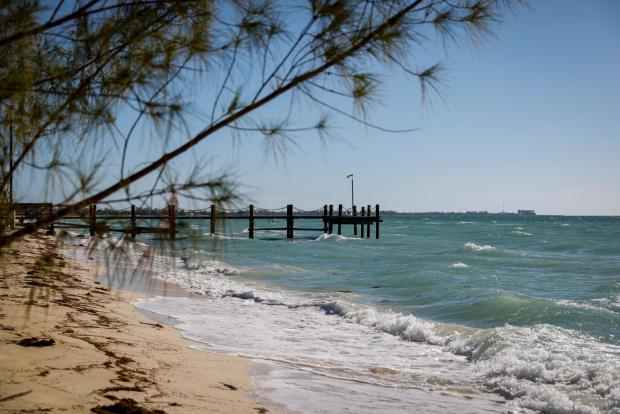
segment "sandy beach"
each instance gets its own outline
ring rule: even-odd
[[[188,413],[193,412],[228,413],[263,413],[267,411],[252,398],[252,383],[247,371],[248,361],[242,358],[190,349],[192,342],[182,338],[176,329],[152,320],[137,311],[130,302],[147,295],[141,293],[127,292],[111,289],[96,280],[97,271],[93,265],[62,256],[54,238],[38,235],[14,244],[2,251],[0,289],[0,412],[97,412]]]

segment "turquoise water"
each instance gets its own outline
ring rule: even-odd
[[[381,240],[353,238],[351,226],[343,226],[343,236],[296,232],[294,241],[287,241],[282,231],[258,233],[253,241],[247,238],[245,221],[228,221],[215,238],[209,236],[209,222],[189,222],[172,248],[178,258],[160,267],[160,277],[203,295],[201,299],[156,298],[137,305],[180,320],[183,334],[214,349],[248,356],[269,365],[256,375],[268,399],[295,412],[410,412],[412,404],[427,403],[426,412],[620,412],[620,217],[429,215],[425,216],[386,216],[381,226]],[[319,397],[329,409],[317,409],[295,403]],[[349,411],[339,403],[354,393],[360,403]],[[317,227],[316,223],[297,221],[295,227]],[[160,246],[158,242],[141,237],[141,241]],[[267,225],[281,228],[284,223],[275,221]]]
[[[313,242],[320,234],[298,232],[294,242],[270,240],[283,235],[278,232],[257,234],[258,239],[248,241],[243,222],[227,222],[227,234],[236,237],[219,244],[222,253],[217,256],[233,266],[244,268],[245,277],[288,289],[312,292],[351,292],[353,300],[432,320],[485,328],[505,325],[531,325],[545,323],[590,334],[605,342],[620,344],[620,217],[490,216],[387,216],[381,226],[381,240],[353,239],[351,226],[343,226],[343,237],[334,236],[320,242]],[[211,240],[205,245],[191,241],[193,247],[212,249]],[[310,221],[307,225],[300,221],[299,227],[313,227]],[[276,228],[282,223],[268,224]],[[202,230],[209,231],[207,222]]]

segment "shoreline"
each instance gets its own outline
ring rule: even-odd
[[[253,385],[248,370],[250,361],[245,358],[190,349],[194,342],[182,337],[178,329],[150,318],[131,303],[136,300],[164,292],[170,296],[190,295],[179,288],[156,282],[149,294],[123,289],[113,285],[111,289],[102,280],[101,272],[92,264],[62,254],[61,249],[74,248],[69,244],[58,243],[53,237],[38,235],[12,245],[2,251],[2,280],[0,290],[0,411],[7,412],[64,410],[72,412],[114,412],[119,409],[148,413],[210,412],[215,413],[266,413],[266,409],[253,399]]]

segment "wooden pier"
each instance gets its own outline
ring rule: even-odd
[[[312,210],[299,210],[290,204],[280,209],[260,209],[250,205],[246,209],[233,210],[221,209],[212,204],[209,209],[193,210],[179,210],[175,205],[169,205],[164,209],[141,209],[133,205],[124,210],[98,209],[96,205],[90,205],[88,209],[77,215],[65,217],[54,224],[52,228],[81,229],[88,230],[92,237],[99,232],[117,232],[128,234],[133,238],[140,234],[151,233],[166,235],[172,240],[176,239],[178,221],[191,220],[210,220],[210,234],[216,234],[216,222],[223,220],[247,220],[248,225],[247,232],[250,239],[254,238],[257,232],[272,231],[285,231],[287,239],[293,239],[296,232],[314,231],[332,235],[335,226],[337,235],[342,235],[343,226],[349,225],[353,226],[353,235],[358,237],[358,225],[360,238],[371,238],[371,226],[374,226],[375,239],[379,239],[381,218],[379,204],[373,208],[369,205],[360,207],[359,213],[356,205],[349,211],[344,211],[341,203],[335,212],[334,205],[324,205],[322,209]],[[24,219],[36,220],[46,214],[51,214],[53,207],[50,203],[23,205],[32,207],[15,209],[29,213],[16,216],[24,223]],[[287,227],[257,227],[257,222],[262,223],[278,219],[284,219]],[[123,227],[115,227],[106,223],[112,220],[126,221],[128,225]],[[163,222],[163,226],[147,226],[141,225],[145,220]],[[313,221],[322,227],[296,227],[296,225]],[[84,223],[75,223],[79,219]],[[35,205],[41,208],[34,210]]]

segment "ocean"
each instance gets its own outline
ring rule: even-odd
[[[215,237],[209,236],[209,222],[190,222],[173,244],[141,236],[132,252],[135,261],[149,244],[162,253],[151,257],[154,276],[197,294],[186,297],[159,296],[135,302],[139,308],[175,319],[184,336],[195,341],[194,348],[246,356],[254,360],[251,371],[259,398],[281,412],[304,413],[519,412],[572,413],[620,413],[620,217],[515,216],[511,215],[451,215],[403,216],[384,216],[380,240],[354,238],[351,226],[343,226],[343,235],[325,235],[319,232],[296,232],[294,241],[286,240],[283,231],[258,232],[255,239],[248,239],[245,221],[229,220]],[[300,219],[295,227],[317,227]],[[268,226],[283,227],[277,220]]]

